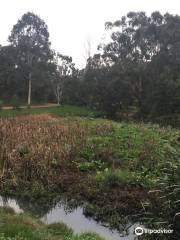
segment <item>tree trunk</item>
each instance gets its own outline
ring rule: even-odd
[[[31,102],[31,82],[32,74],[30,71],[29,75],[28,88],[28,105],[30,108]]]

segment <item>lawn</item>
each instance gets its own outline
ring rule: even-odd
[[[59,107],[60,106],[40,107],[34,107],[29,109],[27,108],[10,109],[6,109],[0,110],[0,117],[5,117],[21,115],[39,114],[46,113],[51,114],[55,116],[68,117],[74,116],[85,117],[99,117],[103,115],[100,112],[83,107],[74,106],[68,105],[64,105]]]

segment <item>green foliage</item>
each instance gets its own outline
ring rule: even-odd
[[[180,35],[178,30],[180,25],[180,17],[169,14],[162,15],[158,12],[153,12],[150,17],[143,12],[130,12],[119,20],[114,22],[109,22],[105,24],[106,30],[110,30],[111,41],[109,43],[100,45],[101,54],[96,54],[88,59],[86,68],[80,71],[75,83],[69,80],[65,88],[66,101],[70,101],[76,104],[84,104],[102,110],[107,117],[119,120],[129,120],[136,119],[140,120],[158,122],[162,125],[166,125],[164,118],[168,117],[168,124],[178,128],[180,121],[174,121],[174,116],[180,113],[179,103],[180,93],[179,86],[180,72],[177,66],[179,65],[179,45]]]
[[[80,236],[75,238],[74,240],[102,240],[104,239],[100,237],[96,234],[92,233],[85,233],[81,235]]]
[[[67,105],[62,105],[64,106],[56,107],[36,107],[28,109],[26,108],[22,108],[20,112],[15,110],[2,110],[0,113],[0,117],[4,117],[20,115],[42,114],[45,113],[51,114],[55,116],[66,117],[76,117],[95,118],[99,117],[103,114],[101,112],[93,110],[88,108],[75,106]]]
[[[171,159],[177,159],[177,155],[173,152],[169,152],[168,143],[173,149],[178,149],[178,131],[170,129],[162,129],[157,125],[134,124],[130,124],[124,123],[118,124],[114,122],[102,120],[87,121],[87,123],[85,126],[87,133],[86,142],[84,146],[79,153],[76,161],[83,164],[87,162],[100,161],[104,164],[104,168],[108,166],[115,168],[125,168],[134,171],[142,172],[145,175],[149,176],[150,178],[154,178],[161,174],[160,168],[162,167],[163,162],[171,157]],[[171,138],[174,138],[174,140],[171,144]]]
[[[60,237],[61,236],[65,238],[69,237],[69,238],[71,237],[72,239],[73,233],[72,229],[68,228],[64,223],[52,223],[54,224],[50,224],[47,226],[48,232],[53,233],[53,235],[56,235]]]
[[[179,162],[180,156],[180,135],[179,130],[168,128],[161,128],[157,125],[145,124],[118,123],[93,118],[102,116],[102,111],[107,117],[119,120],[141,120],[157,122],[161,125],[179,126],[180,102],[180,35],[180,16],[155,12],[148,16],[143,12],[130,12],[118,21],[106,23],[106,29],[111,31],[111,42],[100,46],[102,54],[96,54],[88,59],[86,67],[80,71],[76,69],[71,57],[56,54],[50,49],[49,34],[45,22],[33,13],[28,12],[14,25],[9,40],[11,45],[0,47],[0,95],[4,102],[12,101],[13,110],[1,110],[0,116],[5,117],[10,116],[47,113],[56,116],[67,117],[67,119],[56,119],[47,115],[35,118],[31,116],[23,116],[22,118],[0,119],[0,169],[1,177],[0,188],[10,193],[17,192],[25,196],[31,194],[38,199],[40,195],[45,195],[49,189],[73,190],[90,201],[93,206],[89,212],[98,212],[98,218],[108,216],[108,220],[114,224],[119,224],[119,215],[127,212],[131,205],[139,210],[143,208],[145,212],[143,220],[149,226],[161,226],[174,229],[176,236],[180,238],[179,228],[180,214],[179,200],[180,196]],[[0,208],[0,239],[65,240],[78,240],[101,239],[97,236],[92,234],[73,235],[72,231],[62,224],[54,224],[47,226],[25,214],[17,215],[9,208]],[[58,103],[68,103],[89,106],[89,108],[66,105],[60,107],[23,109],[19,113],[20,103],[26,99],[27,89],[31,90],[30,84],[32,79],[32,96],[35,101],[54,101],[56,96]],[[145,198],[146,202],[141,206],[140,201]],[[148,189],[154,190],[149,192],[149,197],[145,194]],[[0,110],[4,103],[0,101]],[[90,110],[97,109],[103,111]]]
[[[116,187],[135,186],[140,186],[146,188],[151,188],[155,183],[154,181],[147,176],[143,176],[143,174],[141,173],[135,172],[131,172],[127,170],[115,170],[105,169],[104,172],[98,172],[97,174],[90,177],[90,182],[102,188],[111,188]]]
[[[152,227],[160,228],[173,229],[174,231],[172,236],[180,237],[180,200],[180,161],[172,163],[168,161],[161,170],[163,174],[161,178],[158,179],[158,186],[153,190],[149,192],[150,197],[148,201],[144,203],[144,207],[145,211],[143,215],[142,221]]]
[[[56,223],[48,225],[44,225],[43,223],[36,219],[34,219],[30,216],[24,213],[22,214],[12,214],[13,210],[9,208],[7,212],[7,208],[1,207],[0,216],[0,240],[103,240],[102,238],[95,234],[91,233],[85,233],[78,236],[79,235],[74,235],[72,230],[68,228],[65,224],[61,223]]]
[[[0,234],[0,240],[26,240],[28,239],[20,236],[11,237],[7,237],[3,234]]]
[[[2,118],[0,123],[3,127],[1,129],[1,166],[5,166],[4,168],[1,189],[8,193],[20,195],[27,198],[30,197],[37,199],[43,196],[61,191],[66,192],[69,198],[77,199],[81,202],[88,202],[89,207],[88,212],[97,219],[110,223],[114,227],[118,227],[123,216],[140,213],[147,207],[141,204],[142,200],[148,202],[154,206],[159,201],[158,196],[155,196],[152,202],[147,193],[149,190],[158,189],[160,180],[164,179],[166,180],[170,173],[165,177],[165,173],[163,169],[171,169],[167,163],[168,161],[174,169],[179,159],[180,154],[179,141],[179,131],[171,128],[162,128],[158,125],[146,124],[120,123],[102,119],[94,119],[87,117],[74,117],[80,113],[80,108],[68,106],[63,107],[30,109],[31,113],[40,113],[48,111],[57,116],[66,115],[71,111],[71,116],[66,118],[59,118],[45,114],[44,115],[18,116],[11,118]],[[172,181],[175,186],[178,182],[178,174],[171,173],[172,178],[168,177],[168,181]],[[172,202],[177,212],[178,196]],[[167,210],[164,218],[169,218],[171,223],[172,217]],[[165,202],[161,201],[157,205],[159,209],[163,208]],[[54,231],[58,234],[58,225],[53,225]],[[91,111],[83,109],[82,113],[88,115]],[[34,237],[29,229],[27,229],[29,236]],[[153,213],[155,217],[159,217],[155,210]],[[80,236],[73,236],[73,240]],[[22,109],[22,113],[28,109]],[[49,228],[51,235],[53,230]],[[11,114],[16,111],[11,110]],[[179,189],[175,188],[173,190],[177,191]],[[17,229],[21,231],[21,226]]]
[[[11,207],[7,206],[1,207],[0,205],[0,214],[11,214],[12,215],[16,213],[14,211]]]
[[[13,49],[16,53],[13,59],[16,68],[11,70],[15,73],[15,80],[10,80],[17,82],[17,78],[21,84],[20,89],[14,93],[21,98],[21,99],[25,97],[28,92],[28,105],[32,104],[31,103],[31,93],[38,98],[39,93],[36,93],[41,91],[41,96],[40,101],[43,96],[45,99],[44,93],[49,94],[49,90],[51,87],[49,76],[52,72],[52,67],[49,61],[53,58],[52,52],[50,49],[49,35],[48,31],[47,26],[43,20],[38,16],[30,12],[26,12],[22,17],[14,26],[9,37],[9,41]],[[32,86],[35,88],[31,91]],[[44,89],[44,92],[41,90]]]
[[[56,53],[50,48],[49,35],[47,26],[43,20],[33,13],[29,12],[22,16],[14,26],[9,37],[10,45],[0,47],[0,94],[2,99],[6,102],[10,102],[13,95],[17,95],[21,102],[25,102],[27,98],[27,91],[30,99],[30,90],[32,84],[32,97],[34,101],[39,102],[57,101],[60,104],[68,104],[85,106],[102,111],[106,117],[122,121],[140,120],[156,122],[162,125],[170,125],[174,127],[179,127],[180,101],[180,71],[178,67],[180,63],[180,53],[179,49],[180,36],[179,32],[180,24],[180,16],[155,12],[148,16],[143,12],[130,12],[119,20],[112,22],[108,22],[104,25],[110,36],[110,42],[99,45],[100,53],[88,58],[87,63],[85,68],[80,70],[76,69],[71,57]],[[95,117],[94,112],[88,117]]]
[[[20,110],[20,103],[19,99],[15,96],[14,96],[11,103],[13,108],[13,110]]]
[[[153,96],[151,100],[151,103],[153,106],[151,111],[151,115],[154,116],[168,116],[172,115],[172,116],[178,113],[179,113],[180,99],[180,78],[175,80],[167,79],[165,78],[159,82],[157,87],[156,88]]]
[[[162,126],[172,126],[172,127],[180,129],[180,114],[168,114],[170,115],[159,116],[161,117],[156,117],[154,120]]]
[[[0,112],[2,110],[3,106],[3,102],[4,101],[0,100]]]
[[[98,160],[84,161],[83,159],[79,159],[75,161],[73,161],[77,168],[82,171],[92,171],[103,170],[101,169],[105,168],[105,164],[100,160]]]

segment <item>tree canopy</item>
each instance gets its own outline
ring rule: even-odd
[[[0,98],[5,101],[11,101],[14,95],[20,100],[25,102],[28,95],[28,105],[32,101],[54,101],[60,104],[67,103],[89,106],[103,111],[105,115],[111,118],[127,120],[132,119],[140,119],[146,121],[157,121],[164,119],[168,120],[179,118],[180,110],[180,16],[167,13],[163,15],[157,11],[148,16],[143,12],[130,12],[119,20],[105,23],[105,28],[109,35],[111,40],[107,43],[101,42],[98,47],[99,52],[93,56],[89,56],[85,68],[80,70],[76,68],[70,56],[66,56],[51,49],[48,29],[46,23],[38,16],[33,13],[29,12],[23,15],[21,19],[15,24],[9,37],[9,46],[0,46]]]

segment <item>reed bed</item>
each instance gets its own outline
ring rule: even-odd
[[[62,168],[71,167],[71,161],[84,144],[84,131],[77,123],[63,119],[58,119],[54,118],[49,115],[44,114],[42,115],[22,116],[0,119],[0,168],[1,180],[5,178],[10,179],[14,178],[14,182],[18,179],[22,179],[26,181],[29,181],[37,179],[47,182],[50,180],[51,176],[55,176],[57,172],[59,173]]]

